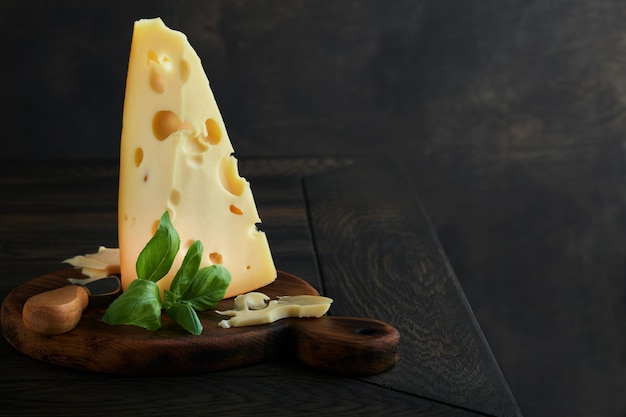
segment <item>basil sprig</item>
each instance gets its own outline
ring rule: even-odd
[[[136,263],[136,271],[139,279],[157,282],[169,272],[180,246],[180,239],[178,234],[170,220],[169,212],[165,211],[160,220],[156,231],[154,235],[140,253]]]
[[[169,290],[165,290],[162,302],[159,288],[156,283],[168,273],[180,248],[180,239],[166,211],[161,218],[157,229],[154,235],[141,252],[137,260],[136,267],[138,279],[132,281],[128,288],[115,300],[110,304],[103,317],[103,321],[108,324],[127,324],[145,328],[149,330],[156,330],[162,327],[161,316],[163,308],[167,315],[192,334],[199,335],[203,328],[196,312],[212,308],[223,298],[231,279],[230,274],[227,269],[220,265],[216,265],[200,268],[203,249],[202,241],[195,241],[189,248],[179,269],[173,279]]]

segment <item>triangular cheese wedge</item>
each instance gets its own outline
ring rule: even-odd
[[[257,289],[273,281],[277,275],[266,236],[256,226],[260,221],[249,183],[239,175],[230,140],[200,60],[184,34],[167,28],[160,18],[135,21],[131,47],[124,105],[120,158],[119,209],[119,242],[122,279],[124,289],[137,276],[135,266],[138,255],[154,233],[161,215],[168,209],[173,224],[181,236],[181,249],[170,273],[158,282],[161,289],[167,289],[189,245],[196,240],[202,241],[204,248],[202,266],[220,263],[228,269],[233,277],[225,297],[230,297]]]

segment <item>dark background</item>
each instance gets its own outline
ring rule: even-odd
[[[2,106],[2,147],[0,159],[34,159],[118,158],[125,77],[133,20],[160,15],[168,26],[185,32],[202,59],[239,158],[262,156],[383,154],[401,160],[433,222],[454,269],[525,416],[626,416],[626,145],[626,3],[622,1],[438,0],[131,1],[126,2],[62,0],[58,1],[0,0],[0,102]]]

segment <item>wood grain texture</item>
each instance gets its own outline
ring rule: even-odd
[[[400,335],[397,329],[382,321],[365,318],[343,317],[334,317],[317,319],[301,320],[290,320],[289,327],[295,340],[294,344],[297,358],[316,369],[340,375],[361,376],[376,375],[389,370],[396,364],[399,358],[399,343]]]
[[[281,352],[288,355],[288,349],[283,351],[281,345],[286,347],[289,335],[287,321],[278,322],[271,325],[226,329],[219,327],[216,323],[225,318],[212,311],[198,313],[204,329],[200,336],[190,335],[168,317],[164,315],[162,329],[153,332],[133,326],[111,326],[104,323],[101,319],[108,306],[118,295],[93,298],[83,313],[77,327],[69,332],[56,335],[43,335],[32,332],[23,325],[22,309],[29,298],[43,292],[67,286],[67,277],[81,278],[80,270],[69,269],[46,275],[29,281],[13,290],[6,298],[2,305],[2,333],[16,349],[34,358],[59,365],[85,370],[117,374],[170,375],[211,371],[247,365],[266,360]],[[307,294],[318,295],[316,291],[305,282],[288,274],[280,273],[278,280],[259,290],[274,299],[280,294],[289,295]],[[216,309],[228,310],[233,308],[233,299],[220,301]]]
[[[149,416],[180,417],[182,412],[188,416],[205,416],[209,413],[226,416],[334,416],[376,416],[479,417],[484,415],[396,392],[351,378],[329,377],[284,361],[277,361],[228,371],[175,378],[155,377],[150,378],[118,377],[80,372],[64,368],[59,371],[51,365],[42,363],[40,369],[30,366],[22,369],[32,373],[10,383],[0,382],[2,405],[0,416],[14,417],[19,409],[19,415],[27,417],[56,415],[69,417],[89,415],[108,417],[112,415],[125,416]],[[16,371],[16,365],[10,362],[7,371]],[[35,379],[32,374],[35,369],[37,374]],[[35,394],[38,400],[32,401]]]
[[[224,416],[259,415],[289,416],[312,415],[369,416],[373,415],[474,417],[483,414],[410,393],[397,391],[378,381],[333,376],[317,371],[286,355],[269,362],[233,369],[189,376],[158,377],[118,376],[82,371],[35,360],[15,349],[1,336],[0,344],[0,416],[86,415],[101,416],[119,415],[204,416],[209,412]],[[116,206],[109,201],[116,198],[117,161],[25,162],[0,164],[0,190],[6,202],[0,209],[0,298],[4,299],[14,288],[33,278],[59,269],[61,260],[78,253],[88,253],[102,240],[113,246],[116,241]],[[298,269],[316,289],[322,288],[308,221],[308,215],[298,167],[311,174],[334,170],[354,164],[354,160],[342,158],[276,158],[241,162],[240,171],[252,184],[277,265]],[[420,375],[409,373],[408,378],[415,379]]]
[[[338,304],[333,314],[368,315],[388,322],[399,329],[401,336],[401,359],[392,371],[370,379],[400,391],[412,393],[488,414],[514,416],[521,414],[474,317],[455,276],[423,211],[403,173],[391,161],[374,159],[368,162],[333,172],[305,178],[305,190],[325,293],[338,296]]]
[[[239,156],[394,154],[402,158],[479,321],[522,409],[529,415],[587,415],[598,412],[621,417],[626,409],[626,362],[620,346],[626,345],[624,288],[626,240],[626,183],[624,173],[624,133],[626,129],[626,31],[623,0],[592,1],[462,0],[338,0],[321,4],[318,0],[181,0],[89,1],[4,0],[0,2],[0,53],[7,64],[0,68],[0,98],[4,104],[5,138],[29,138],[4,141],[0,159],[118,158],[124,86],[132,21],[141,17],[161,15],[169,25],[186,32],[202,58]],[[55,259],[30,261],[39,274],[47,272]],[[290,264],[305,271],[309,261],[290,253]],[[32,277],[26,267],[21,267],[22,278]]]
[[[83,311],[89,303],[89,292],[83,287],[75,285],[66,285],[45,292],[36,294],[30,297],[22,304],[21,315],[22,323],[25,330],[44,335],[51,335],[65,333],[75,328],[78,324],[82,317]],[[2,323],[7,324],[8,319],[2,318]]]
[[[244,366],[268,360],[277,355],[295,356],[306,364],[330,373],[346,375],[369,375],[383,372],[394,366],[398,358],[398,331],[383,322],[365,319],[326,317],[315,319],[288,318],[264,325],[225,329],[218,326],[218,322],[227,318],[214,311],[234,309],[233,298],[221,300],[214,309],[197,313],[204,328],[200,335],[194,336],[187,333],[166,315],[162,316],[163,328],[152,332],[135,326],[111,326],[101,322],[108,305],[119,295],[89,299],[86,291],[78,286],[68,285],[67,278],[81,278],[80,270],[70,269],[42,276],[17,287],[4,299],[1,309],[1,326],[4,337],[18,350],[36,359],[77,369],[114,374],[173,375],[207,372]],[[64,321],[59,324],[33,320],[30,305],[44,293],[53,294],[67,289],[81,294],[78,305],[64,301],[63,309],[71,308],[79,311],[69,328]],[[293,295],[319,295],[307,282],[279,270],[277,280],[258,290],[271,298]]]

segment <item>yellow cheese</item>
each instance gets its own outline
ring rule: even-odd
[[[255,227],[260,221],[249,183],[239,175],[233,148],[201,62],[184,34],[167,28],[160,18],[135,21],[131,48],[125,96],[120,156],[120,176],[118,210],[119,245],[122,279],[124,289],[136,276],[135,264],[141,250],[153,235],[161,215],[168,209],[173,224],[181,238],[181,249],[170,273],[158,282],[162,290],[167,289],[189,246],[195,240],[201,240],[205,249],[201,266],[220,263],[228,269],[233,277],[225,297],[235,296],[261,287],[275,280],[276,272],[266,235]]]
[[[94,279],[103,278],[119,272],[119,267],[117,270],[103,269],[99,269],[93,268],[83,267],[81,271],[82,274],[90,278]]]
[[[223,328],[249,326],[272,323],[272,322],[286,318],[293,317],[301,318],[312,317],[318,318],[324,315],[328,311],[333,300],[327,297],[308,295],[290,296],[280,297],[265,304],[270,298],[263,293],[257,292],[252,292],[237,296],[234,301],[236,306],[233,310],[221,311],[215,311],[221,315],[230,316],[231,318],[219,322],[218,325]]]
[[[62,262],[68,263],[77,268],[81,268],[83,274],[91,278],[100,278],[115,274],[120,273],[120,264],[119,249],[115,248],[107,248],[103,246],[100,246],[97,253],[93,253],[84,255],[79,255],[65,260]]]

